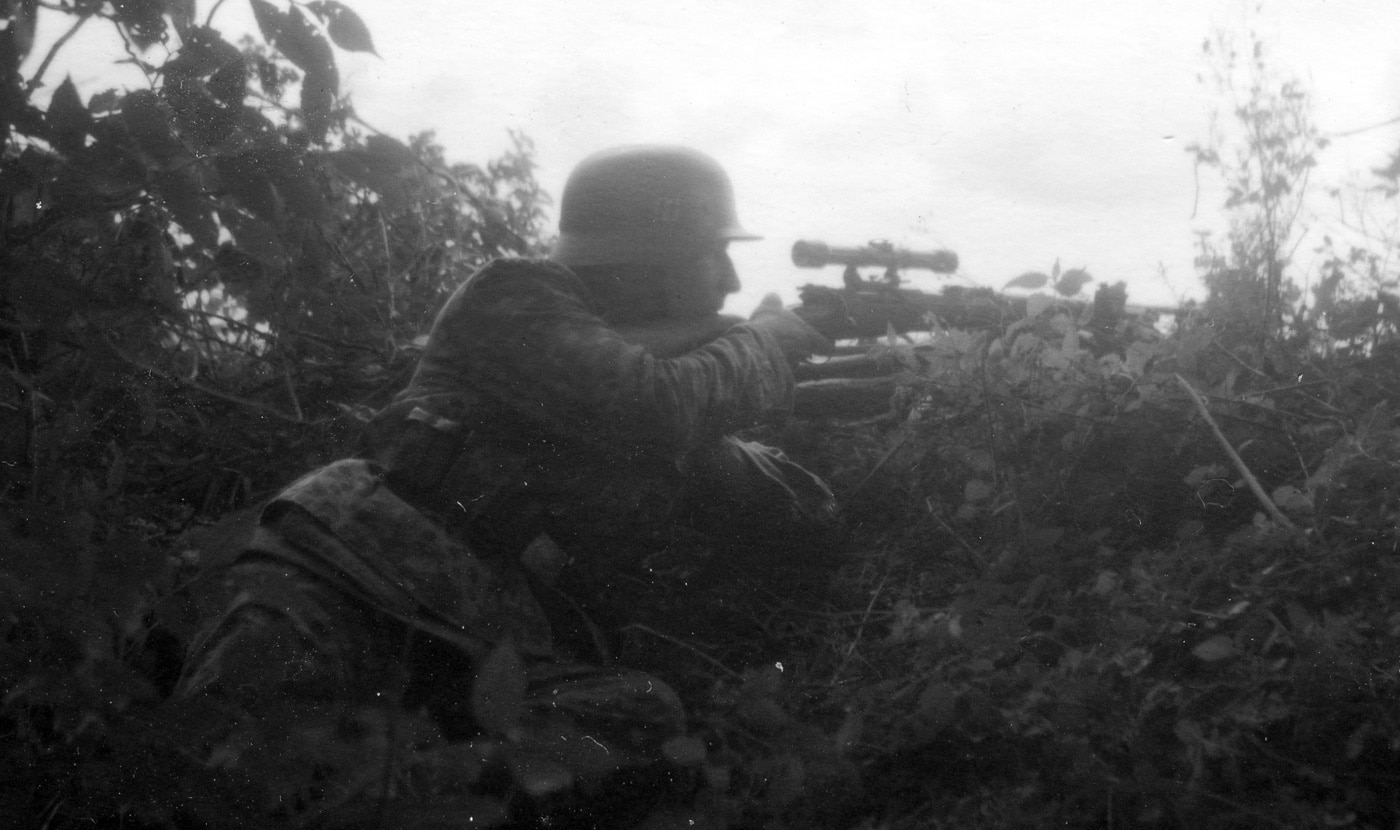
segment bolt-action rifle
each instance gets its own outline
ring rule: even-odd
[[[831,247],[819,241],[797,241],[792,248],[793,264],[804,269],[843,265],[843,288],[807,284],[799,289],[800,305],[792,310],[833,341],[858,341],[884,337],[892,331],[899,335],[943,329],[1000,330],[1027,315],[1028,298],[996,292],[990,288],[946,286],[938,294],[907,287],[901,269],[924,269],[939,274],[954,274],[960,262],[954,251],[911,251],[879,240],[856,248]],[[797,414],[850,414],[849,410],[870,409],[870,401],[885,402],[895,385],[891,375],[899,362],[869,354],[868,346],[838,346],[837,356],[823,363],[799,366]],[[1058,297],[1053,305],[1073,313],[1080,324],[1105,350],[1112,349],[1115,335],[1125,317],[1146,318],[1176,309],[1127,306],[1124,285],[1100,286],[1092,302]],[[883,268],[882,275],[863,277],[860,268]]]

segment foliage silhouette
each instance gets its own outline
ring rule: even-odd
[[[925,344],[875,346],[900,368],[887,411],[872,420],[792,419],[767,435],[832,481],[845,507],[839,565],[820,571],[803,547],[775,563],[711,556],[666,564],[635,590],[635,612],[656,622],[628,629],[619,660],[662,676],[685,693],[694,732],[667,745],[665,781],[627,780],[633,811],[655,793],[687,793],[650,817],[650,826],[908,828],[935,826],[1390,827],[1395,825],[1400,572],[1395,560],[1400,482],[1394,282],[1382,250],[1336,248],[1308,309],[1290,306],[1290,215],[1318,142],[1298,93],[1259,85],[1246,91],[1244,156],[1203,144],[1197,159],[1230,173],[1239,217],[1226,254],[1205,249],[1212,301],[1159,329],[1122,321],[1122,284],[1098,289],[1118,315],[1081,316],[1050,296],[1028,304],[1032,316],[983,332],[941,330]],[[432,315],[462,278],[490,257],[540,252],[546,196],[535,182],[528,138],[485,166],[450,164],[430,134],[403,142],[361,129],[340,95],[335,49],[373,51],[373,36],[343,3],[254,4],[262,38],[236,47],[184,0],[49,5],[12,0],[0,36],[0,110],[5,126],[0,253],[0,822],[7,826],[239,827],[315,823],[322,827],[559,826],[628,811],[560,799],[570,772],[527,753],[560,750],[547,740],[503,750],[518,725],[519,659],[502,649],[463,706],[488,726],[486,738],[449,737],[427,713],[346,706],[334,712],[280,711],[265,723],[239,724],[213,706],[167,701],[183,642],[202,609],[201,569],[235,553],[255,502],[294,476],[351,448],[360,416],[404,383]],[[109,26],[150,82],[142,89],[93,91],[44,79],[50,59],[32,54],[37,15]],[[1244,469],[1301,534],[1273,522],[1244,482]],[[272,736],[296,736],[296,753],[272,753]],[[1031,290],[1053,281],[1034,271],[1012,282]],[[1175,379],[1205,393],[1205,417]]]

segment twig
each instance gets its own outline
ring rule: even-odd
[[[1378,123],[1367,126],[1344,131],[1330,133],[1325,137],[1330,138],[1340,138],[1352,136],[1398,123],[1400,123],[1400,117],[1396,117]]]
[[[710,665],[720,670],[729,676],[735,678],[740,678],[740,674],[697,648],[683,641],[645,625],[638,623],[633,623],[625,626],[624,630],[635,630],[649,635],[687,650]]]
[[[211,27],[213,18],[226,0],[217,0],[212,7],[206,17],[205,26],[207,27]]]
[[[981,569],[980,554],[953,528],[943,518],[932,506],[931,497],[925,500],[925,505],[929,513],[945,532],[952,536],[967,552],[970,560],[973,565]]]
[[[1260,377],[1271,380],[1271,377],[1259,369],[1250,365],[1223,345],[1217,340],[1212,339],[1211,344],[1230,359],[1236,363],[1242,368]]]
[[[177,377],[126,354],[108,338],[104,338],[104,342],[117,356],[130,365],[160,379],[197,391],[209,396],[231,403],[265,412],[283,421],[298,424],[309,424],[306,420],[290,416],[275,407],[256,401],[246,399],[208,387],[198,382]]]
[[[874,606],[878,600],[889,577],[890,571],[887,567],[866,608],[860,624],[854,636],[834,674],[832,680],[833,685],[838,683],[841,675],[850,661],[863,635],[864,630],[870,619]]]
[[[294,411],[297,422],[305,422],[304,415],[295,386],[290,366],[284,356],[283,364],[285,387]]]
[[[1296,533],[1298,529],[1276,506],[1225,436],[1211,415],[1202,396],[1178,373],[1174,373],[1175,380],[1187,392],[1197,409],[1212,431],[1215,437],[1264,509],[1274,521]]]
[[[1270,816],[1227,798],[1216,794],[1194,785],[1190,788],[1194,793],[1233,808],[1240,812],[1257,820],[1261,820],[1274,827],[1285,828],[1290,826]]]
[[[369,294],[369,289],[364,283],[339,244],[322,229],[321,234],[328,247],[347,272],[353,285],[363,293]]]
[[[153,91],[156,87],[156,80],[151,66],[142,60],[126,29],[116,18],[109,18],[122,40],[125,50],[129,57],[131,62],[139,68],[147,78],[148,85]]]
[[[421,158],[415,158],[416,166],[441,180],[470,203],[483,220],[489,220],[490,216],[486,203],[461,182],[451,171],[436,167]],[[506,236],[519,252],[529,251],[530,247],[526,240],[501,219],[496,230]],[[391,138],[393,137],[366,121],[359,114],[351,113],[348,117],[379,136]]]
[[[853,499],[858,495],[877,472],[891,459],[898,449],[903,446],[911,431],[906,429],[849,493],[846,498]]]
[[[89,15],[83,14],[79,18],[72,27],[56,40],[47,53],[35,73],[26,86],[27,91],[31,93],[38,88],[44,75],[58,52],[77,32],[89,19]]]

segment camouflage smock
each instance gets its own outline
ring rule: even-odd
[[[702,347],[676,357],[657,357],[629,341],[602,319],[585,284],[567,268],[545,261],[497,260],[474,275],[447,302],[435,322],[413,379],[370,431],[389,441],[409,410],[426,411],[453,423],[460,434],[460,455],[436,486],[443,506],[465,525],[510,526],[515,549],[544,529],[567,550],[578,544],[596,548],[599,539],[644,536],[676,518],[689,494],[705,501],[729,491],[766,490],[779,502],[796,502],[801,509],[830,510],[831,496],[825,485],[776,451],[728,436],[792,405],[793,373],[776,339],[762,327],[741,322]],[[407,466],[417,469],[423,460],[411,459]]]
[[[656,764],[665,742],[684,733],[684,714],[678,697],[663,681],[639,672],[555,659],[546,618],[519,571],[503,560],[485,562],[385,486],[383,471],[371,461],[349,458],[313,471],[290,485],[264,507],[249,545],[224,571],[221,612],[210,618],[191,644],[176,698],[204,713],[207,743],[190,749],[241,780],[279,782],[257,771],[271,762],[287,768],[286,790],[268,793],[268,808],[286,813],[287,824],[315,824],[328,806],[361,811],[388,794],[363,789],[356,777],[394,740],[412,744],[398,749],[400,765],[444,751],[445,741],[471,741],[514,763],[523,755],[558,772],[549,778],[551,791],[603,778],[621,769]],[[503,649],[517,668],[501,675]],[[490,703],[491,695],[509,695],[508,702]],[[380,771],[388,761],[375,761],[367,767]],[[411,729],[413,734],[395,737],[395,729]],[[431,802],[439,793],[418,793]]]

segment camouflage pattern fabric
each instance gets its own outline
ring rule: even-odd
[[[778,500],[780,509],[818,516],[830,513],[835,505],[824,483],[771,448],[726,437],[791,407],[794,378],[777,342],[763,328],[739,322],[718,339],[683,355],[662,359],[631,343],[600,317],[584,284],[568,269],[542,261],[498,260],[477,273],[455,293],[438,315],[412,382],[371,426],[371,443],[383,447],[399,438],[409,411],[425,410],[456,424],[458,457],[445,477],[420,483],[435,491],[446,522],[460,524],[484,549],[500,538],[516,549],[543,529],[566,549],[598,548],[598,538],[645,538],[664,534],[666,524],[720,487],[744,500]],[[394,466],[411,476],[432,464],[420,456]]]
[[[469,279],[440,312],[411,385],[370,425],[371,445],[407,448],[388,469],[365,458],[336,462],[295,481],[264,508],[251,546],[229,569],[227,608],[193,642],[178,692],[185,699],[223,700],[248,716],[209,756],[227,760],[255,727],[262,741],[293,743],[300,732],[279,730],[269,711],[427,711],[436,727],[459,738],[489,732],[540,763],[595,776],[660,760],[664,743],[683,734],[684,716],[674,690],[647,674],[557,661],[548,620],[514,557],[543,530],[595,573],[607,573],[607,552],[648,549],[696,505],[818,515],[832,508],[827,486],[777,451],[731,435],[792,404],[793,376],[778,344],[762,328],[739,323],[713,342],[679,357],[659,358],[628,342],[598,316],[581,281],[565,268],[537,261],[497,261]],[[512,690],[509,718],[479,700],[482,688]],[[521,659],[519,678],[501,680],[502,650]],[[585,580],[568,587],[590,593]]]
[[[332,721],[348,712],[392,706],[411,712],[427,710],[445,733],[464,737],[506,727],[482,720],[480,708],[472,703],[482,664],[503,649],[519,655],[518,681],[496,677],[487,681],[513,690],[511,741],[538,757],[561,753],[564,772],[597,774],[659,760],[663,743],[684,733],[683,710],[674,692],[661,681],[641,673],[552,661],[549,627],[523,576],[502,562],[484,562],[384,486],[383,470],[365,460],[344,460],[315,471],[288,487],[264,509],[253,542],[226,574],[231,597],[223,614],[209,623],[191,646],[177,696],[220,700],[243,713],[236,728],[209,752],[211,761],[228,765],[238,746],[293,740],[299,732],[269,730],[281,712],[319,713]],[[598,751],[584,759],[558,736],[587,734]]]

